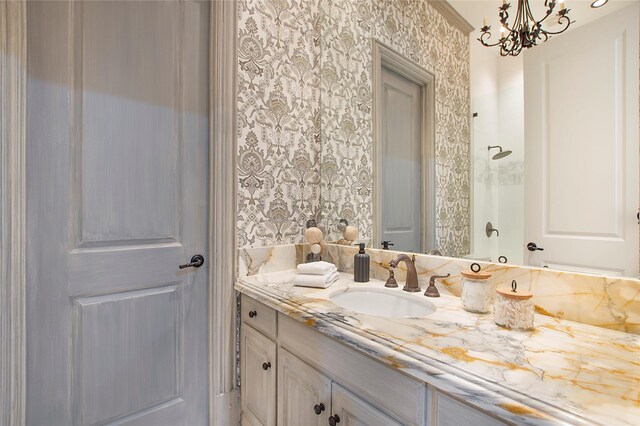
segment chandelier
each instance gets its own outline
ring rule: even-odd
[[[544,5],[547,10],[545,15],[539,20],[535,19],[530,9],[529,0],[517,0],[517,10],[513,24],[510,26],[508,21],[511,4],[503,0],[503,4],[499,9],[499,16],[501,25],[500,32],[500,38],[497,42],[492,44],[487,42],[491,37],[491,27],[484,22],[479,40],[484,46],[490,47],[499,46],[501,56],[517,56],[525,48],[530,48],[546,41],[553,35],[559,34],[565,31],[569,28],[571,21],[568,15],[570,9],[565,8],[564,1],[560,2],[559,11],[555,14],[558,18],[557,22],[563,27],[558,31],[550,31],[542,28],[542,23],[548,18],[554,14],[554,10],[556,6],[556,0],[545,0]]]

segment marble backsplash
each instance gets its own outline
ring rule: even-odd
[[[238,277],[242,277],[291,269],[295,269],[297,265],[303,262],[303,252],[308,250],[307,244],[289,244],[287,245],[279,245],[267,247],[250,247],[238,249]]]
[[[640,280],[628,278],[607,277],[485,262],[478,262],[483,270],[492,274],[491,281],[498,287],[509,287],[512,280],[518,281],[518,288],[532,292],[537,313],[558,318],[640,335]],[[297,244],[281,246],[239,249],[239,276],[244,276],[293,269],[303,260],[308,251],[308,245]],[[461,289],[461,271],[468,270],[473,260],[417,254],[415,262],[420,286],[425,287],[431,275],[452,275],[448,278],[439,281],[452,294],[459,296]],[[323,248],[322,259],[334,263],[341,272],[353,272],[353,257],[358,247],[327,244]],[[371,277],[382,280],[388,279],[388,263],[400,252],[372,249],[366,249],[371,258]],[[405,264],[401,263],[395,270],[396,279],[401,286],[406,276]]]

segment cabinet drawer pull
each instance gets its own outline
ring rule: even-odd
[[[250,318],[255,318],[257,316],[257,312],[254,310],[251,311],[250,310],[248,314]]]
[[[269,369],[270,367],[271,369],[271,364],[270,362],[266,362],[262,364],[263,371],[264,369],[265,371]]]
[[[325,412],[325,407],[323,403],[319,403],[321,404],[317,404],[314,406],[314,410],[315,414],[320,415],[324,410]]]
[[[336,426],[336,424],[340,422],[340,419],[338,415],[336,414],[337,415],[330,416],[328,422],[330,426]]]

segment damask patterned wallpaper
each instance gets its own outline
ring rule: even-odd
[[[332,224],[343,217],[356,223],[364,239],[370,238],[372,229],[372,147],[373,137],[372,90],[373,86],[372,39],[376,39],[409,58],[436,75],[436,238],[439,250],[445,255],[458,257],[470,252],[470,209],[469,50],[468,37],[453,27],[425,1],[399,0],[358,1],[322,0],[322,34],[321,53],[322,57],[321,92],[322,137],[321,200],[324,213]],[[379,247],[377,240],[372,246]]]
[[[370,238],[372,226],[372,41],[373,36],[436,74],[436,112],[437,236],[440,250],[447,255],[458,256],[468,253],[470,244],[469,225],[469,40],[422,0],[241,0],[239,6],[238,97],[238,223],[239,247],[283,244],[302,241],[302,229],[309,216],[334,224],[340,216],[354,221],[360,229],[362,239]]]
[[[238,87],[238,247],[277,245],[301,241],[303,227],[307,219],[318,214],[320,199],[320,65],[319,0],[240,0],[239,4]]]

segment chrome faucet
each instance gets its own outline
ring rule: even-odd
[[[403,288],[404,291],[411,292],[419,292],[420,290],[417,277],[417,272],[415,266],[415,255],[411,257],[405,254],[400,254],[391,260],[389,264],[392,268],[396,268],[399,262],[404,261],[407,269],[406,280],[405,286]]]

